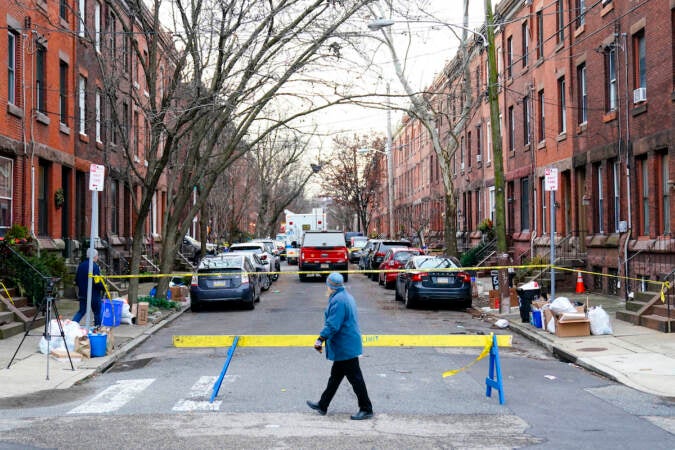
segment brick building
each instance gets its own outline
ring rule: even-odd
[[[604,0],[590,4],[581,0],[531,1],[502,0],[498,5],[495,45],[498,61],[500,122],[506,195],[506,227],[510,252],[516,263],[547,256],[551,237],[550,211],[554,208],[556,254],[569,256],[574,265],[607,275],[624,275],[640,280],[661,279],[671,271],[675,260],[675,244],[671,241],[674,208],[671,194],[675,188],[675,163],[672,156],[675,90],[675,2],[635,2],[627,0]],[[440,108],[440,115],[450,118],[449,127],[463,101],[469,101],[472,113],[462,130],[451,166],[457,210],[458,243],[460,250],[477,243],[481,235],[477,228],[484,218],[494,219],[494,175],[491,154],[486,52],[474,48],[483,44],[476,38],[471,45],[469,68],[472,89],[467,99],[461,92],[465,71],[458,55],[431,84],[429,90],[438,93],[435,105]],[[414,118],[405,117],[395,135],[394,150],[396,234],[414,235],[400,210],[426,214],[421,206],[432,192],[442,193],[442,185],[435,177],[435,157],[428,134]],[[612,277],[595,277],[586,284],[611,293],[625,288]],[[553,206],[545,184],[547,169],[557,169],[557,186]],[[428,235],[442,239],[442,220],[429,220]],[[442,202],[434,204],[429,215],[444,207]],[[441,139],[448,139],[441,120]]]

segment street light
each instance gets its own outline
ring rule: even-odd
[[[396,23],[432,23],[437,24],[440,22],[434,21],[424,21],[416,20],[412,21],[406,20],[400,20],[396,21],[391,19],[379,18],[368,23],[367,26],[370,30],[375,31],[381,30],[388,27],[392,26]],[[488,41],[485,35],[472,29],[465,27],[461,25],[453,24],[447,24],[441,23],[445,26],[451,28],[458,28],[474,34],[480,37],[483,43],[483,47],[488,47]]]

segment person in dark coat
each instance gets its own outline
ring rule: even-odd
[[[362,338],[358,321],[358,315],[355,300],[345,289],[343,276],[339,273],[333,272],[327,277],[326,284],[329,290],[328,305],[324,313],[325,317],[324,327],[314,345],[315,349],[321,354],[324,342],[326,349],[326,358],[333,362],[327,386],[318,402],[307,401],[308,406],[323,415],[327,414],[327,409],[343,378],[346,377],[352,386],[358,400],[359,411],[350,417],[353,421],[373,418],[373,411],[359,363],[359,357],[362,352]]]
[[[97,263],[98,259],[98,253],[96,249],[87,249],[88,258],[82,261],[78,266],[76,274],[77,295],[79,302],[79,308],[72,320],[78,322],[86,315],[87,309],[87,290],[89,275],[89,258],[93,258],[93,264],[92,275],[95,277],[101,275],[100,269]],[[95,282],[96,277],[92,281],[91,307],[94,317],[94,326],[101,326],[101,298],[104,287],[102,282]]]

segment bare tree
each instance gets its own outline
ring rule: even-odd
[[[360,149],[374,149],[382,152],[384,145],[384,137],[354,136],[350,138],[338,136],[333,141],[334,152],[332,160],[324,165],[322,172],[322,183],[323,195],[332,198],[336,206],[349,209],[352,214],[356,214],[359,222],[358,228],[363,231],[367,231],[374,206],[374,201],[381,179],[379,172],[382,166],[380,159],[373,159],[359,154]]]
[[[201,211],[223,171],[272,131],[287,122],[331,103],[325,99],[302,94],[312,68],[321,68],[335,54],[330,42],[350,18],[356,15],[370,0],[355,0],[339,2],[320,0],[290,0],[262,2],[255,0],[154,0],[147,9],[145,0],[106,0],[106,4],[117,18],[128,17],[120,22],[125,48],[133,54],[134,67],[143,81],[145,92],[130,83],[120,83],[120,74],[109,70],[104,81],[114,120],[123,137],[129,175],[128,186],[134,193],[134,217],[131,274],[138,273],[145,228],[158,187],[166,180],[168,202],[165,207],[160,266],[163,273],[170,273],[173,267],[175,250],[197,214]],[[140,160],[130,142],[126,112],[130,105],[142,115],[147,124],[147,139]],[[267,121],[266,112],[274,102],[295,101],[294,113],[282,121]],[[128,294],[132,302],[136,297],[137,285],[134,277]],[[168,278],[161,278],[158,290],[161,294],[167,290]],[[102,67],[116,67],[117,60],[102,61]],[[268,122],[267,127],[253,127],[262,118]]]

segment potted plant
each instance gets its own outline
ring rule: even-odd
[[[65,196],[63,188],[59,188],[54,192],[54,197],[55,205],[57,209],[61,208],[64,205],[65,201]]]

